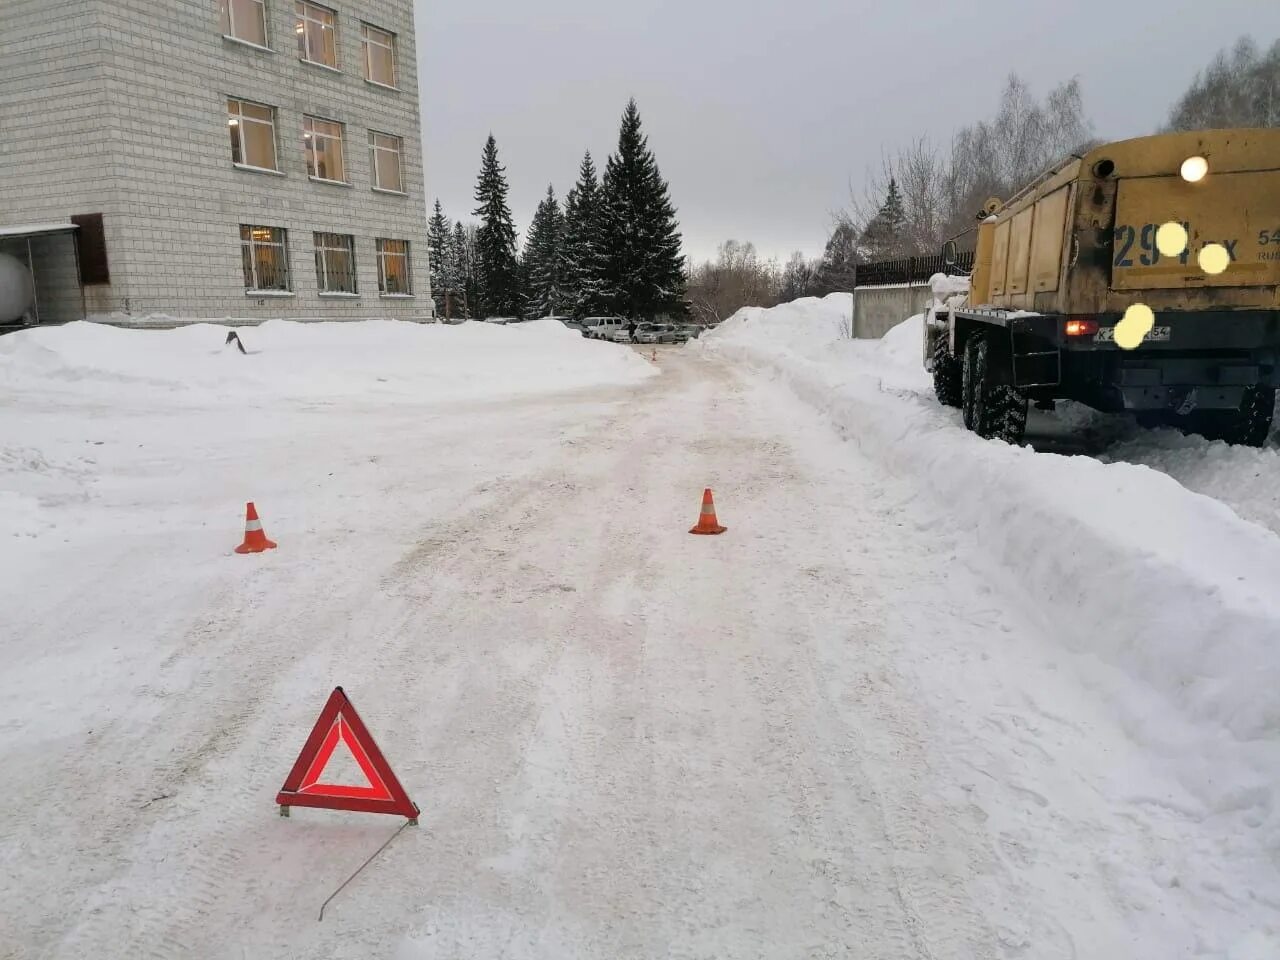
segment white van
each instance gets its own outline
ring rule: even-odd
[[[595,339],[616,340],[619,336],[619,330],[626,335],[628,328],[628,322],[622,317],[605,317],[588,317],[582,322],[587,336]],[[624,338],[629,340],[629,334]]]

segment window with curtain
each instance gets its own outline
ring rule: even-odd
[[[323,293],[339,293],[354,294],[358,293],[355,259],[354,236],[319,232],[313,234],[318,290]]]
[[[267,47],[265,0],[218,0],[220,7],[223,35],[262,47]]]
[[[316,179],[346,183],[345,177],[342,124],[314,117],[304,117],[304,152],[309,175]]]
[[[290,284],[287,249],[287,231],[281,228],[257,225],[241,225],[242,263],[246,293],[290,291]]]
[[[370,131],[368,140],[370,151],[370,164],[372,172],[372,183],[375,189],[404,193],[401,172],[401,160],[403,148],[402,138],[393,135]]]
[[[365,58],[365,78],[374,83],[389,87],[397,87],[396,68],[396,39],[395,34],[364,23],[361,28]]]
[[[228,99],[228,124],[233,164],[265,170],[278,171],[273,107],[235,99]]]
[[[408,241],[392,239],[378,238],[376,242],[378,265],[379,293],[385,296],[405,296],[412,295],[409,252],[410,246]]]
[[[297,0],[295,7],[299,59],[337,69],[336,13],[329,8],[303,0]]]

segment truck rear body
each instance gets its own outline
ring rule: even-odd
[[[954,311],[949,333],[956,352],[970,331],[1002,327],[1008,330],[1014,384],[1033,398],[1069,398],[1106,410],[1235,409],[1247,388],[1280,386],[1280,130],[1237,130],[1168,134],[1107,145],[1054,167],[980,226],[969,307]],[[1155,326],[1135,349],[1124,349],[1114,341],[1114,329],[1133,304],[1144,304],[1155,313]],[[1173,255],[1162,254],[1155,240],[1162,224],[1182,224],[1188,242]],[[1216,274],[1201,268],[1201,252],[1212,243],[1226,250],[1226,268]],[[1193,183],[1179,174],[1184,161],[1198,156],[1207,161],[1208,174]]]

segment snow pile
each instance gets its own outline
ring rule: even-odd
[[[0,338],[0,396],[27,390],[138,396],[147,399],[195,403],[282,399],[367,398],[382,400],[443,401],[527,394],[641,380],[657,371],[631,350],[586,339],[551,319],[506,327],[476,323],[457,326],[378,320],[356,323],[300,323],[273,319],[257,328],[236,331],[248,354],[226,344],[227,328],[203,323],[165,331],[125,330],[82,322],[59,327],[29,329]]]
[[[970,278],[966,276],[954,276],[941,273],[937,273],[931,276],[929,283],[932,294],[932,301],[928,304],[925,316],[927,324],[934,324],[936,315],[941,312],[958,309],[966,305],[970,290]]]
[[[1184,435],[1176,429],[1141,430],[1133,429],[1099,457],[1105,461],[1112,460],[1144,464],[1170,476],[1187,488],[1204,492],[1226,503],[1241,516],[1280,534],[1280,446],[1277,442],[1278,425],[1273,430],[1270,447],[1262,449],[1232,446],[1220,441],[1208,441],[1196,435]]]
[[[970,278],[966,276],[957,276],[940,273],[936,273],[930,277],[929,285],[936,301],[943,301],[956,296],[967,296],[970,290]]]
[[[921,363],[923,316],[912,317],[878,341],[841,341],[838,320],[848,312],[847,294],[803,300],[771,310],[743,309],[698,343],[697,348],[754,365],[787,383],[802,399],[826,413],[844,435],[898,470],[917,476],[935,493],[968,536],[990,550],[1005,575],[1017,581],[1063,642],[1081,654],[1079,667],[1103,691],[1134,739],[1168,761],[1176,776],[1205,804],[1205,815],[1249,810],[1254,826],[1265,821],[1271,846],[1280,843],[1280,814],[1273,771],[1280,760],[1280,657],[1275,656],[1280,617],[1280,539],[1211,498],[1191,492],[1169,477],[1147,467],[1039,453],[976,437],[961,427],[958,411],[942,409],[932,397]]]

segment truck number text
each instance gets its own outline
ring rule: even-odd
[[[1115,252],[1113,266],[1117,268],[1130,268],[1135,266],[1134,255],[1141,266],[1154,266],[1160,261],[1161,255],[1155,241],[1159,225],[1148,223],[1139,228],[1129,225],[1119,225],[1114,230]],[[1233,263],[1239,259],[1238,238],[1227,240],[1204,240],[1205,244],[1217,242],[1226,248]],[[1280,245],[1280,229],[1273,231],[1264,230],[1259,233],[1259,245],[1272,244]],[[1188,264],[1191,250],[1187,248],[1177,258],[1182,265]],[[1183,221],[1182,226],[1190,233],[1190,224]]]

